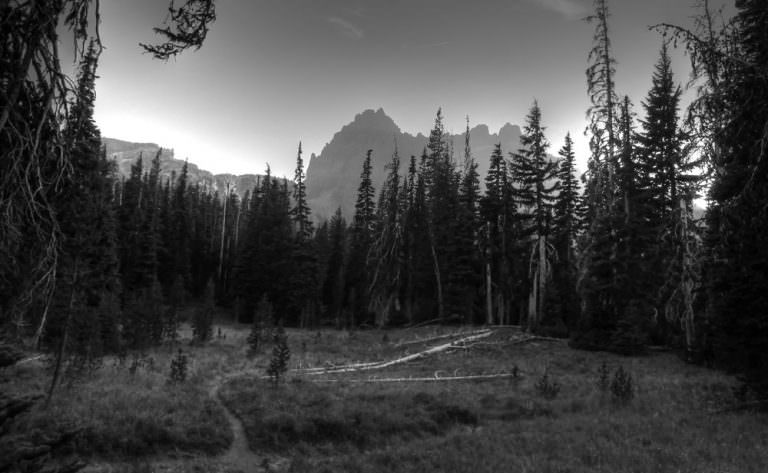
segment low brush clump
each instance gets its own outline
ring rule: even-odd
[[[344,449],[364,450],[385,441],[416,438],[425,435],[439,435],[458,425],[477,425],[477,414],[463,407],[447,403],[428,393],[377,394],[366,392],[342,392],[334,386],[319,386],[313,383],[299,382],[289,383],[279,389],[266,389],[265,383],[254,380],[236,379],[226,385],[221,391],[222,400],[244,421],[250,448],[254,451],[268,450],[282,452],[298,449]]]
[[[621,405],[625,405],[630,403],[634,396],[633,380],[631,374],[624,369],[622,365],[615,372],[610,385],[611,393],[614,404]]]
[[[186,381],[187,377],[188,361],[186,356],[180,348],[177,354],[171,361],[171,368],[169,376],[169,381],[173,383],[180,383]]]
[[[138,369],[131,377],[124,370],[114,371],[104,368],[91,379],[63,389],[54,397],[49,409],[40,408],[32,411],[24,421],[26,430],[61,424],[75,425],[83,430],[75,447],[77,455],[105,458],[133,458],[173,451],[197,452],[207,454],[217,454],[227,449],[233,439],[224,413],[201,386],[188,383],[169,382],[168,373]],[[180,381],[182,370],[179,365],[174,372]]]
[[[552,380],[547,369],[542,376],[537,382],[535,386],[536,391],[539,396],[547,400],[551,400],[555,399],[558,395],[561,389],[560,384]]]

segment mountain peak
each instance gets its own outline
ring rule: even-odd
[[[518,125],[513,125],[508,122],[501,127],[499,132],[499,136],[521,136],[521,130]]]
[[[356,115],[353,121],[344,128],[349,127],[356,130],[367,130],[379,132],[399,133],[400,129],[390,117],[384,112],[383,107],[376,110],[368,109]]]

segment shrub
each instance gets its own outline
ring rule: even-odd
[[[556,398],[560,391],[561,387],[557,382],[551,380],[548,373],[546,369],[542,376],[537,382],[535,386],[536,391],[539,395],[545,399],[550,400]]]
[[[287,336],[281,324],[279,325],[275,332],[274,339],[274,345],[270,362],[267,373],[276,385],[288,370],[288,362],[290,358],[290,352],[287,341]]]
[[[631,374],[626,371],[622,366],[620,366],[615,372],[610,386],[612,399],[616,404],[624,405],[630,402],[634,396],[633,381]]]
[[[597,386],[600,392],[604,394],[607,393],[610,388],[610,373],[606,363],[604,361],[600,367],[598,371],[598,375]]]
[[[180,383],[178,382],[183,382],[187,379],[188,360],[185,354],[179,349],[177,354],[171,361],[170,381]]]

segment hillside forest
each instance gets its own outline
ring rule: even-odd
[[[659,344],[680,349],[688,360],[734,370],[755,391],[767,390],[768,180],[768,4],[762,0],[739,0],[732,17],[720,20],[706,6],[698,11],[694,30],[658,24],[660,51],[644,97],[622,96],[611,46],[608,5],[598,0],[591,18],[595,37],[588,55],[586,90],[590,98],[588,170],[580,176],[570,135],[562,144],[547,140],[547,113],[534,100],[525,116],[520,149],[503,155],[499,146],[490,156],[473,155],[469,123],[463,150],[448,145],[439,108],[421,156],[380,155],[374,148],[361,153],[360,179],[353,218],[346,220],[340,211],[328,221],[314,222],[307,201],[302,147],[298,144],[293,182],[266,174],[241,198],[234,192],[219,193],[188,181],[186,168],[170,179],[160,178],[159,155],[139,157],[127,178],[119,178],[105,152],[93,116],[94,86],[101,47],[88,2],[9,2],[0,7],[2,29],[0,127],[0,323],[5,338],[55,355],[55,380],[86,371],[105,355],[151,347],[177,336],[179,325],[187,315],[199,343],[211,339],[213,312],[225,311],[242,324],[312,328],[410,327],[430,323],[520,326],[530,333],[566,338],[574,348],[638,355]],[[181,6],[163,44],[144,46],[162,59],[201,45],[213,16],[185,14]],[[81,59],[76,81],[62,76],[55,47],[58,21],[67,26]],[[695,98],[686,111],[681,109],[682,86],[672,72],[669,49],[683,47],[691,61]],[[371,184],[371,162],[386,160],[388,175],[380,189]],[[694,216],[694,199],[706,198],[705,217]],[[491,162],[485,177],[476,172],[479,160]],[[212,2],[188,2],[200,9]]]

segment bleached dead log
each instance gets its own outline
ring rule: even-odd
[[[484,342],[484,341],[467,344],[456,345],[450,348],[453,349],[457,349],[468,350],[477,347],[499,347],[522,344],[530,342],[542,341],[559,342],[564,342],[567,340],[558,338],[541,336],[525,336],[514,339],[511,339],[494,342]]]
[[[41,354],[41,355],[34,356],[27,358],[21,360],[16,363],[18,365],[30,362],[35,361],[44,357],[46,355]]]
[[[528,336],[530,337],[521,338],[514,340],[509,341],[508,344],[514,345],[517,344],[521,344],[529,342],[541,341],[562,342],[566,342],[566,339],[557,338],[553,337],[537,336]]]
[[[417,328],[430,325],[437,324],[443,324],[447,322],[460,321],[462,318],[456,315],[443,318],[437,318],[424,321],[418,323],[404,326],[407,328]]]
[[[334,365],[332,364],[324,366],[301,368],[297,368],[292,371],[296,372],[305,373],[309,373],[317,371],[325,371],[331,369],[357,368],[361,368],[365,367],[379,364],[385,361],[377,361],[375,362],[370,362],[356,363],[340,365]]]
[[[363,364],[363,366],[359,366],[332,368],[305,372],[302,374],[310,375],[329,374],[370,370],[381,369],[415,360],[450,349],[451,347],[487,337],[493,334],[493,331],[487,329],[474,335],[469,336],[447,343],[433,347],[423,351],[408,355],[392,360],[384,362],[368,364]]]
[[[357,383],[375,383],[430,382],[457,381],[479,381],[519,377],[519,374],[513,373],[497,373],[495,374],[485,374],[458,376],[443,376],[421,377],[380,378],[374,377],[363,379],[329,379],[317,380],[318,383],[334,383],[338,382]]]
[[[469,331],[461,331],[429,337],[412,339],[413,340],[401,341],[394,344],[395,347],[399,347],[412,344],[416,344],[430,342],[442,339],[462,336],[466,336],[475,334],[483,332],[489,329],[479,329],[481,330]]]

